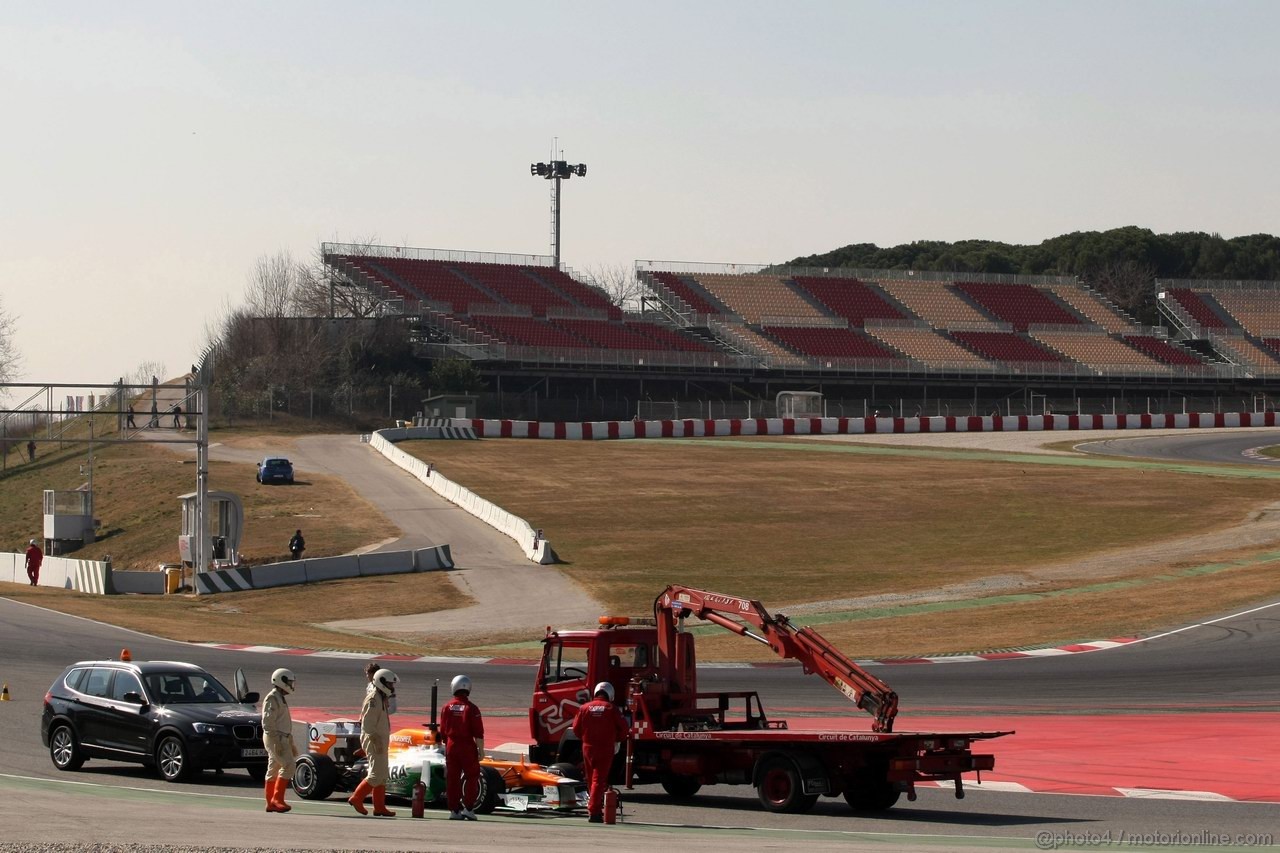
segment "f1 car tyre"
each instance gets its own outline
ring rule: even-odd
[[[297,757],[292,787],[300,797],[310,800],[323,800],[328,798],[336,788],[338,776],[334,762],[328,756],[314,753],[308,753]]]
[[[183,781],[191,775],[194,769],[186,746],[182,739],[175,735],[169,735],[162,738],[156,747],[155,756],[155,762],[156,768],[161,778],[168,782],[178,782]]]
[[[557,762],[547,767],[548,772],[557,774],[561,777],[571,779],[575,781],[583,781],[583,774],[581,769],[578,765],[568,762]]]
[[[66,725],[59,725],[51,734],[49,740],[50,757],[55,767],[61,771],[74,771],[79,769],[85,761],[85,757],[71,728]]]
[[[659,782],[668,795],[677,800],[688,800],[697,794],[702,785],[694,777],[670,774],[664,774]]]
[[[479,781],[480,787],[477,806],[475,810],[477,814],[491,814],[500,803],[500,795],[505,792],[505,784],[501,774],[494,768],[481,765],[481,772]]]
[[[809,811],[817,801],[817,794],[803,794],[802,779],[794,761],[784,754],[775,754],[762,759],[758,775],[757,792],[759,801],[766,810],[777,813],[803,813]]]

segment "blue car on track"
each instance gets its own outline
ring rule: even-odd
[[[294,480],[293,466],[287,458],[279,457],[267,457],[257,464],[257,482],[264,484],[271,483],[281,483],[292,484]]]

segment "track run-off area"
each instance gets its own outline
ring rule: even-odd
[[[263,814],[260,789],[238,770],[170,786],[141,768],[92,760],[78,773],[57,773],[39,742],[39,716],[44,691],[68,662],[112,657],[128,646],[136,659],[179,659],[203,665],[228,683],[235,668],[244,668],[253,689],[262,689],[275,666],[289,666],[299,676],[295,721],[355,715],[363,689],[363,654],[344,657],[218,649],[163,640],[0,599],[0,642],[7,651],[0,677],[9,684],[13,701],[1,704],[4,809],[0,811],[0,842],[163,843],[252,848],[490,850],[504,845],[544,851],[596,845],[607,832],[610,848],[631,850],[666,843],[709,850],[769,849],[1091,849],[1119,844],[1128,849],[1245,850],[1275,842],[1280,819],[1280,737],[1280,675],[1280,602],[1260,604],[1178,629],[1084,653],[1057,648],[1003,659],[905,660],[876,668],[903,698],[896,730],[1016,730],[1016,734],[987,743],[998,767],[958,801],[951,790],[921,790],[919,800],[873,817],[853,815],[841,800],[824,800],[808,815],[777,815],[762,811],[747,787],[705,787],[693,805],[676,804],[654,786],[623,793],[625,823],[615,827],[588,826],[583,819],[496,815],[475,824],[448,823],[443,812],[429,810],[425,821],[410,820],[406,803],[395,820],[360,818],[337,797],[326,803],[297,802],[289,816]],[[527,742],[527,703],[536,670],[531,666],[385,657],[402,677],[401,709],[392,727],[420,724],[426,718],[430,686],[464,671],[477,683],[474,698],[485,713],[489,745]],[[864,718],[821,681],[793,667],[709,667],[701,679],[705,690],[757,689],[771,717],[788,719],[794,728],[865,728]],[[1191,475],[1280,477],[1278,469],[1200,463],[917,447],[909,451],[970,460],[981,453],[1024,464],[1154,466]],[[746,450],[758,444],[810,452],[903,453],[902,449],[820,440],[732,441]]]

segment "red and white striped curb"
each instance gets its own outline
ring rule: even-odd
[[[535,438],[559,440],[588,440],[793,435],[875,434],[979,432],[1064,431],[1273,427],[1280,423],[1275,411],[1266,412],[1161,414],[969,416],[910,417],[702,419],[638,421],[556,422],[472,419],[453,419],[454,427],[471,427],[481,438]]]
[[[536,659],[491,657],[487,658],[455,656],[423,656],[367,653],[332,650],[319,650],[261,645],[214,643],[196,643],[200,646],[220,650],[336,659],[369,660],[436,664],[534,666],[539,663]],[[961,663],[973,662],[1057,656],[1112,649],[1136,642],[1142,638],[1117,638],[1052,647],[986,653],[874,659],[857,661],[860,666]],[[772,662],[710,663],[700,664],[701,668],[724,669],[775,668],[797,666],[794,661]]]

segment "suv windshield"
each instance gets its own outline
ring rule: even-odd
[[[217,680],[207,673],[175,672],[177,673],[152,673],[145,676],[146,686],[152,700],[155,704],[162,705],[177,703],[232,703],[236,700]]]

